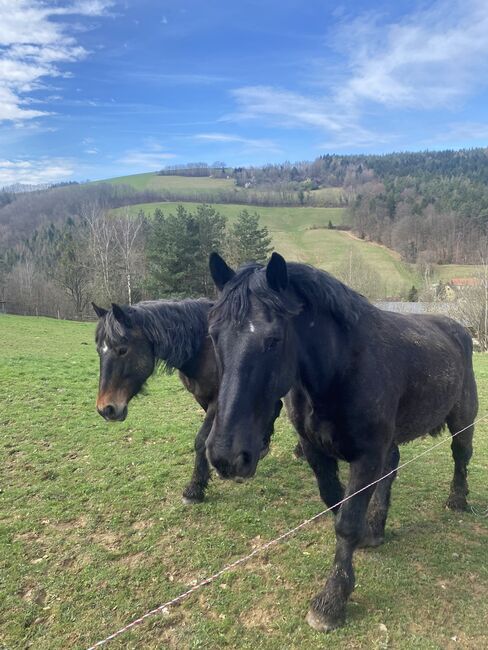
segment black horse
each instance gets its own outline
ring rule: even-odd
[[[263,424],[269,421],[275,401],[289,392],[286,401],[288,413],[300,436],[304,453],[316,476],[321,496],[329,507],[391,471],[392,475],[342,504],[335,515],[336,550],[333,568],[323,590],[313,598],[307,620],[316,630],[327,631],[344,623],[347,601],[354,587],[353,552],[359,545],[379,545],[383,540],[391,487],[399,461],[398,445],[428,433],[435,435],[447,424],[452,434],[467,427],[450,442],[455,468],[447,505],[456,511],[467,508],[467,466],[472,453],[473,421],[477,412],[477,391],[472,365],[472,342],[469,333],[458,323],[446,317],[402,315],[382,311],[327,273],[302,264],[288,263],[275,252],[267,266],[246,265],[235,274],[217,254],[211,255],[210,271],[222,295],[209,314],[209,328],[222,372],[216,416],[207,443],[207,457],[222,477],[252,476],[257,468]],[[338,458],[350,463],[349,481],[345,493],[338,477]]]
[[[99,392],[97,399],[97,411],[107,420],[124,420],[127,415],[129,401],[139,393],[146,381],[155,370],[160,361],[169,372],[177,368],[182,383],[207,413],[195,440],[195,464],[191,481],[183,490],[184,503],[194,503],[203,501],[210,476],[209,466],[205,453],[205,442],[213,422],[219,385],[218,374],[213,346],[208,335],[207,315],[213,303],[205,299],[189,299],[180,301],[146,301],[130,307],[113,304],[111,310],[106,310],[92,303],[99,320],[96,331],[96,342],[100,360]],[[264,438],[260,453],[263,457],[267,452],[275,418],[279,413],[281,402],[276,402],[274,413],[265,429],[267,433]]]

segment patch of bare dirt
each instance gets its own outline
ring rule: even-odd
[[[272,600],[268,603],[261,601],[260,603],[245,612],[242,613],[240,617],[240,622],[244,628],[251,629],[259,629],[268,631],[272,629],[274,621],[276,621],[279,615],[278,611],[273,606]]]
[[[93,533],[90,537],[90,541],[91,541],[102,546],[107,550],[111,551],[115,551],[119,549],[121,541],[119,537],[113,533],[108,531],[103,532],[99,532]]]
[[[49,522],[49,526],[55,530],[62,532],[73,530],[78,530],[86,527],[88,523],[88,518],[83,515],[73,520],[54,522]]]
[[[21,598],[26,602],[35,604],[41,606],[45,605],[47,595],[45,590],[36,585],[34,586],[29,586],[23,589],[20,594]]]
[[[124,557],[119,559],[118,563],[131,569],[136,567],[142,563],[147,557],[146,553],[141,551]]]
[[[16,542],[33,542],[38,540],[40,536],[37,532],[33,531],[28,531],[24,533],[20,533],[14,536],[13,540]]]
[[[152,520],[142,520],[136,522],[132,525],[132,529],[135,531],[143,531],[150,528],[154,525],[154,521]]]

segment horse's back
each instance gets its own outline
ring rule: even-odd
[[[469,399],[472,392],[476,392],[472,363],[472,339],[466,328],[453,319],[440,315],[404,315],[385,313],[385,319],[390,328],[389,348],[398,370],[404,381],[398,401],[396,416],[396,437],[398,442],[403,442],[424,434],[438,432],[444,425],[451,411],[464,399]]]

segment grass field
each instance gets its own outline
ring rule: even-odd
[[[347,233],[327,229],[329,220],[335,225],[343,224],[344,208],[304,207],[260,207],[238,204],[239,196],[248,192],[243,188],[236,188],[233,180],[204,177],[160,176],[152,172],[108,179],[107,182],[130,185],[138,190],[148,189],[177,192],[184,192],[187,196],[195,193],[199,200],[206,194],[211,200],[216,191],[226,190],[235,192],[235,204],[217,204],[217,209],[231,220],[244,208],[258,211],[272,235],[274,248],[291,260],[306,262],[332,272],[352,253],[358,254],[379,273],[383,283],[385,297],[406,295],[412,286],[422,287],[423,282],[412,266],[402,262],[395,252],[382,246],[352,238]],[[447,282],[456,277],[470,277],[478,271],[476,265],[443,265],[434,267],[433,281]],[[150,215],[157,207],[171,213],[180,202],[147,203],[119,208],[116,212],[136,214],[140,209]],[[312,192],[315,203],[340,201],[342,190],[338,188],[322,188]],[[185,205],[191,210],[198,204],[185,201]]]
[[[327,229],[330,220],[335,225],[343,224],[344,208],[276,207],[256,207],[233,204],[220,204],[214,206],[232,222],[242,209],[257,210],[261,217],[262,224],[267,226],[272,236],[274,248],[289,260],[309,263],[332,272],[352,253],[358,254],[379,273],[383,280],[386,295],[406,294],[413,284],[419,284],[419,279],[409,265],[404,264],[394,252],[384,247],[354,238],[347,232]],[[179,203],[166,202],[141,204],[117,209],[115,212],[136,214],[141,210],[151,215],[158,206],[167,214],[173,212]],[[199,204],[193,203],[184,203],[189,210],[193,209]]]
[[[481,272],[481,267],[476,265],[464,265],[450,264],[448,265],[437,265],[435,271],[435,276],[444,282],[448,282],[454,278],[462,278],[475,276]]]
[[[211,194],[221,190],[227,190],[232,191],[235,186],[234,180],[229,179],[203,177],[161,176],[153,172],[133,175],[117,177],[103,181],[108,183],[128,185],[139,191],[143,190],[166,191],[176,192],[181,191],[190,194],[193,192],[200,194],[205,193]]]
[[[158,175],[154,172],[144,173],[107,179],[103,182],[128,185],[139,191],[143,190],[164,191],[176,193],[181,192],[187,196],[193,193],[198,194],[200,198],[202,194],[211,197],[215,197],[215,193],[223,191],[234,193],[238,202],[238,197],[248,194],[268,196],[271,190],[252,187],[248,189],[236,186],[233,179],[205,177],[171,176]],[[316,189],[307,194],[310,202],[316,205],[323,205],[340,204],[343,197],[343,189],[335,187]],[[298,197],[298,193],[294,194]]]
[[[98,361],[93,341],[94,324],[5,316],[0,318],[0,448],[2,453],[0,535],[0,648],[83,649],[228,563],[322,509],[312,474],[305,464],[292,458],[294,435],[284,416],[279,420],[270,455],[259,466],[256,478],[243,485],[213,480],[205,504],[184,507],[180,494],[191,472],[193,437],[203,414],[174,376],[156,376],[149,384],[149,394],[132,402],[126,422],[108,425],[95,413]],[[331,516],[325,517],[282,544],[227,575],[166,614],[151,619],[106,647],[133,650],[224,648],[279,650],[291,648],[388,649],[488,648],[488,519],[485,515],[488,502],[488,425],[479,425],[470,475],[470,501],[479,514],[456,514],[443,509],[452,473],[449,443],[403,469],[395,485],[386,542],[381,548],[356,553],[357,585],[348,608],[348,625],[324,638],[304,624],[309,598],[319,589],[332,559],[334,540]],[[477,355],[475,361],[480,394],[480,415],[488,411],[488,356]],[[403,461],[433,444],[428,438],[402,448]]]

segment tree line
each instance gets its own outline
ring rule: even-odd
[[[286,163],[255,168],[237,168],[232,172],[237,185],[250,185],[254,188],[272,187],[276,190],[306,192],[323,187],[341,187],[348,208],[347,219],[352,227],[361,237],[384,244],[398,251],[406,262],[424,265],[475,262],[478,256],[479,241],[488,237],[488,147],[468,150],[452,151],[403,152],[381,155],[324,155],[311,162]]]
[[[265,261],[271,250],[271,240],[267,228],[261,225],[259,214],[243,209],[232,224],[211,205],[203,204],[190,211],[181,204],[174,212],[166,213],[158,208],[151,216],[141,212],[135,217],[128,214],[112,214],[96,202],[84,204],[77,218],[69,218],[61,223],[50,223],[42,226],[20,244],[10,249],[0,259],[0,299],[5,301],[9,312],[81,319],[91,316],[90,301],[104,305],[113,302],[129,304],[145,299],[214,296],[214,287],[207,270],[209,253],[215,250],[221,252],[234,266],[248,260]]]

